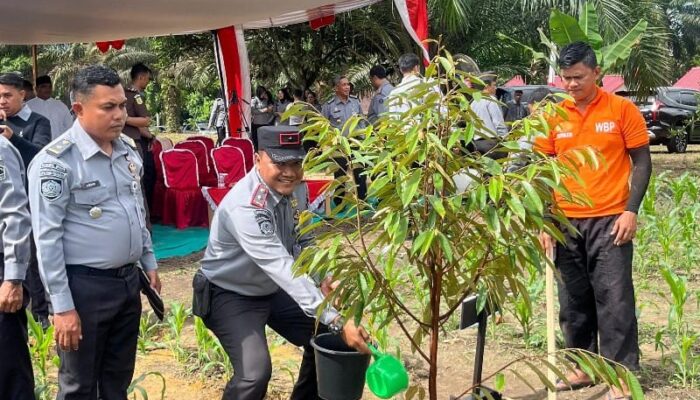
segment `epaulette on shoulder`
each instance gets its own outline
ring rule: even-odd
[[[67,139],[63,139],[55,142],[51,144],[46,148],[46,152],[51,155],[55,157],[59,157],[67,151],[74,143]]]
[[[120,136],[120,139],[132,148],[132,149],[137,150],[137,148],[136,144],[134,140],[128,136],[122,133]]]
[[[250,201],[250,204],[258,208],[265,208],[266,203],[268,195],[269,195],[269,191],[265,185],[259,184],[254,191]]]
[[[359,99],[356,95],[350,95],[349,97],[356,100],[360,100]]]
[[[333,98],[329,99],[325,104],[332,104],[335,100],[334,96]]]

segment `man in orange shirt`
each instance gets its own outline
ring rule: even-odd
[[[569,179],[564,183],[572,194],[585,196],[591,203],[583,205],[566,201],[560,194],[555,194],[557,204],[576,229],[576,233],[564,232],[565,242],[556,244],[548,234],[542,233],[540,239],[545,248],[556,247],[555,265],[561,274],[559,289],[560,311],[560,323],[568,348],[580,348],[596,353],[621,364],[634,371],[639,369],[638,333],[632,277],[633,240],[637,227],[637,214],[651,175],[651,161],[647,131],[644,119],[634,104],[626,99],[603,91],[596,84],[600,75],[594,51],[586,43],[578,42],[566,46],[560,51],[559,64],[564,87],[573,99],[562,102],[567,117],[554,120],[549,136],[535,141],[536,150],[552,156],[563,157],[571,150],[591,147],[597,150],[604,161],[598,169],[582,165],[578,169],[582,184]],[[571,385],[559,381],[557,390],[568,390],[593,385],[586,374],[578,369],[567,377]],[[608,392],[607,399],[625,399],[629,397],[628,389],[623,385],[624,390],[613,388]]]

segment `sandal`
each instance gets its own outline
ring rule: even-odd
[[[596,385],[586,374],[579,370],[576,370],[567,376],[568,383],[560,379],[557,380],[555,384],[555,392],[572,391],[577,390],[589,387]]]

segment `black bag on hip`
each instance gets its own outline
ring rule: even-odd
[[[204,274],[199,269],[195,274],[193,280],[193,293],[192,310],[193,314],[203,319],[204,319],[210,314],[211,294],[211,284]]]

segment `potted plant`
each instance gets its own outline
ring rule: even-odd
[[[426,68],[424,82],[402,96],[402,101],[410,101],[413,107],[402,115],[386,115],[374,125],[358,129],[362,117],[356,116],[346,123],[347,137],[320,116],[307,115],[306,137],[319,143],[304,161],[308,172],[336,171],[339,159],[345,159],[350,168],[363,166],[369,179],[368,201],[359,199],[351,173],[333,182],[326,193],[342,196],[342,203],[325,219],[314,222],[308,212],[301,217],[302,231],[316,234],[316,243],[302,252],[296,263],[297,272],[323,276],[330,275],[341,284],[325,301],[344,304],[343,314],[369,326],[377,336],[391,323],[406,336],[412,348],[429,366],[427,395],[432,400],[436,400],[440,336],[450,319],[467,297],[478,294],[482,307],[487,301],[497,305],[519,297],[527,298],[527,289],[522,282],[528,266],[542,266],[546,259],[536,237],[542,229],[561,239],[556,223],[567,227],[567,221],[557,209],[549,209],[554,189],[575,201],[586,201],[563,188],[562,178],[576,176],[576,165],[582,163],[597,164],[596,153],[590,149],[573,152],[567,161],[542,157],[519,142],[547,132],[546,115],[557,111],[554,103],[543,104],[540,112],[516,124],[497,150],[509,155],[498,161],[467,150],[466,144],[483,135],[481,122],[469,107],[469,99],[482,96],[468,84],[479,79],[455,68],[455,59],[444,50]],[[615,385],[624,371],[589,354],[572,354],[602,380]],[[471,182],[464,191],[454,182],[457,176],[467,177]],[[424,394],[424,387],[415,387],[409,394]],[[537,375],[548,385],[552,385],[538,369]],[[523,159],[530,160],[526,165],[515,162]],[[435,91],[436,84],[442,88],[442,95]]]

